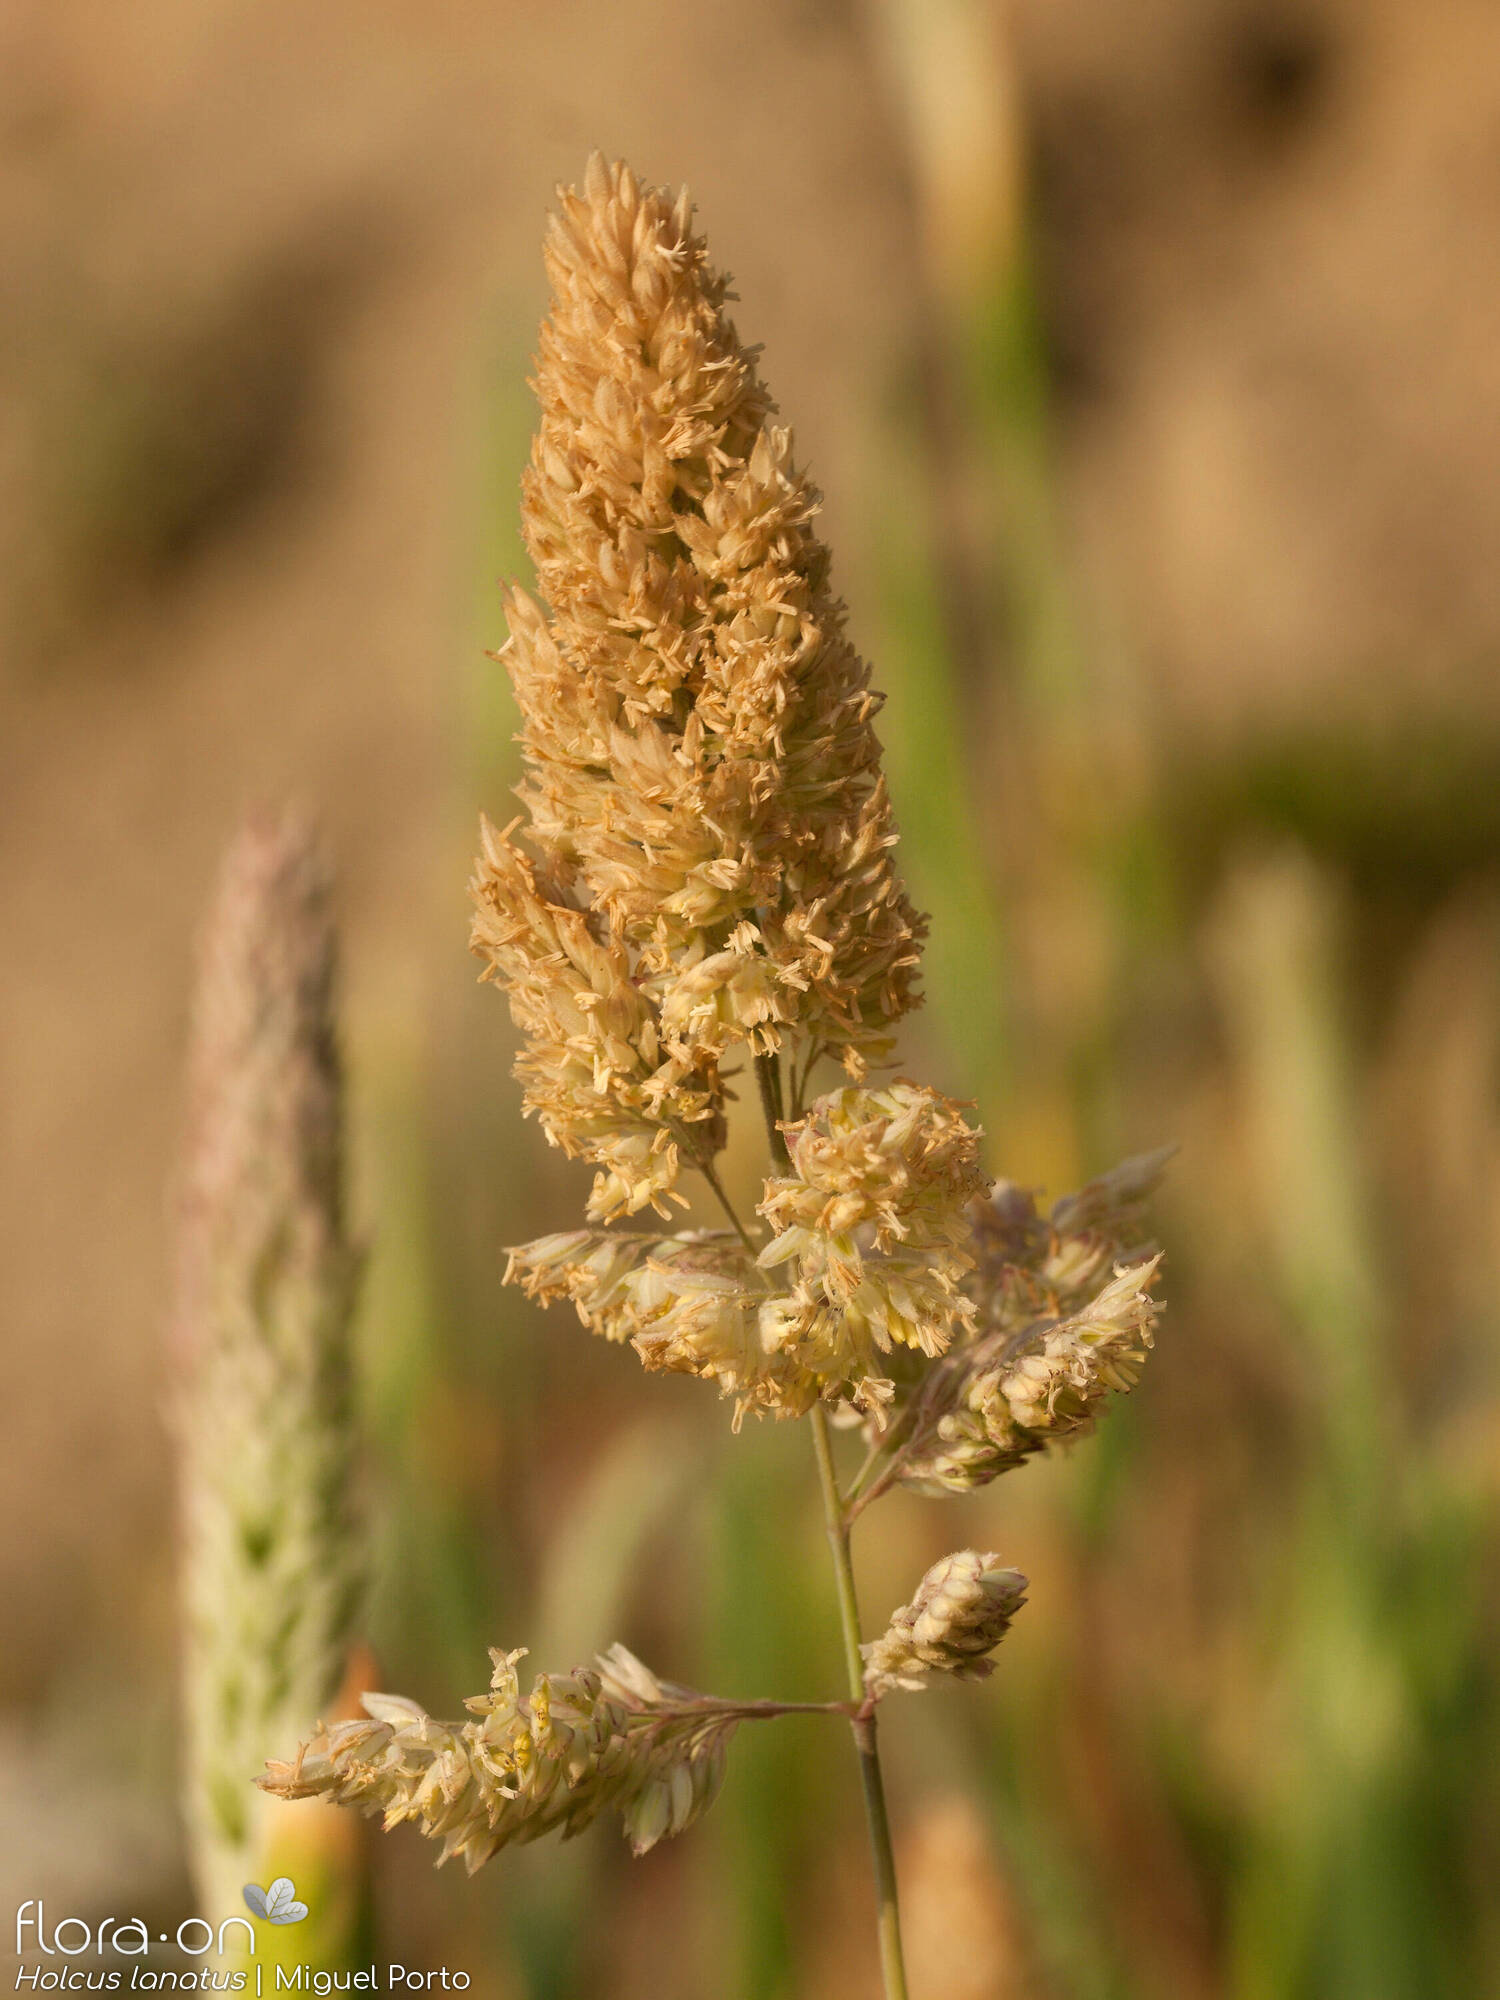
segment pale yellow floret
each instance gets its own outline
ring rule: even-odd
[[[746,1410],[801,1414],[822,1400],[884,1421],[918,1394],[931,1479],[991,1477],[1016,1436],[1077,1429],[1149,1339],[1149,1312],[1105,1338],[1056,1332],[1004,1357],[1023,1426],[974,1342],[1068,1320],[1106,1291],[1159,1160],[1131,1163],[1041,1219],[1026,1194],[1004,1182],[984,1201],[975,1134],[955,1105],[912,1084],[868,1085],[915,993],[923,923],[900,890],[868,670],[850,646],[815,521],[820,502],[725,307],[731,293],[691,226],[691,207],[594,156],[581,190],[562,191],[544,251],[553,296],[536,357],[539,422],[522,495],[538,594],[511,592],[504,657],[521,711],[523,819],[503,834],[486,825],[475,883],[475,947],[506,991],[526,1041],[517,1071],[549,1140],[595,1165],[591,1220],[670,1212],[685,1167],[711,1168],[725,1137],[726,1074],[754,1059],[776,1116],[786,1082],[790,1170],[765,1184],[763,1245],[693,1232],[610,1243],[589,1233],[513,1252],[511,1272],[544,1300],[569,1297],[587,1325],[633,1346],[647,1367],[706,1377]],[[801,1107],[814,1061],[838,1056],[856,1084]],[[952,1354],[937,1376],[951,1402],[938,1410],[919,1381],[924,1364]]]

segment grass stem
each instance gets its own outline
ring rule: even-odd
[[[737,1234],[743,1246],[753,1260],[757,1254],[757,1247],[745,1227],[725,1190],[711,1161],[703,1158],[698,1164],[711,1190]]]
[[[875,1715],[864,1706],[851,1719],[863,1789],[877,1893],[877,1929],[885,2000],[907,2000],[908,1992],[901,1941],[895,1865],[878,1750]],[[847,1675],[852,1701],[864,1702],[864,1672],[860,1646],[860,1624],[847,1529],[837,1482],[826,1414],[820,1404],[810,1413],[828,1538],[834,1563]]]

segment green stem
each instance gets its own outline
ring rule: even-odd
[[[792,1078],[792,1119],[800,1120],[805,1109],[806,1095],[812,1072],[823,1053],[821,1044],[814,1040],[809,1046],[800,1078],[797,1074],[795,1060],[791,1062]]]
[[[655,1706],[648,1712],[651,1718],[666,1717],[689,1720],[706,1715],[733,1717],[750,1720],[775,1719],[790,1715],[839,1715],[847,1718],[855,1713],[855,1705],[848,1702],[786,1702],[775,1700],[736,1700],[729,1698],[703,1697],[695,1701],[671,1706]]]
[[[780,1128],[783,1111],[781,1077],[779,1059],[773,1052],[755,1056],[754,1065],[768,1139],[774,1163],[778,1171],[784,1174],[790,1170],[790,1158],[785,1138]]]
[[[877,1892],[877,1927],[885,2000],[909,2000],[901,1942],[894,1857],[877,1744],[875,1716],[865,1700],[864,1670],[860,1647],[860,1624],[849,1542],[835,1471],[826,1414],[820,1404],[810,1413],[827,1531],[834,1564],[847,1673],[852,1701],[860,1705],[850,1719],[859,1761]]]
[[[852,1482],[843,1495],[842,1509],[846,1527],[850,1527],[867,1505],[888,1490],[900,1468],[901,1460],[907,1448],[914,1412],[914,1404],[909,1402],[886,1433],[876,1438]]]
[[[885,2000],[909,2000],[901,1942],[894,1856],[879,1760],[873,1702],[867,1699],[860,1643],[860,1624],[847,1527],[834,1464],[827,1417],[820,1403],[810,1413],[821,1488],[826,1530],[834,1564],[848,1684],[853,1707],[849,1717],[859,1763],[877,1893],[877,1930]],[[780,1127],[784,1103],[780,1062],[775,1052],[756,1056],[755,1070],[773,1163],[779,1173],[788,1173],[791,1163],[785,1137]]]

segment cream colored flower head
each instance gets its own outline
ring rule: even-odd
[[[1110,1397],[1135,1387],[1153,1343],[1160,1304],[1153,1292],[1162,1259],[1142,1237],[1142,1210],[1171,1153],[1163,1151],[1128,1160],[1041,1216],[1030,1193],[1002,1181],[973,1210],[977,1265],[965,1282],[975,1309],[974,1332],[921,1386],[900,1473],[904,1482],[930,1492],[961,1491],[985,1483],[1048,1446],[1071,1442],[1088,1433]]]
[[[286,1799],[321,1797],[381,1818],[386,1831],[409,1819],[442,1844],[439,1863],[458,1855],[471,1874],[506,1845],[525,1843],[556,1830],[567,1838],[611,1807],[620,1811],[637,1854],[683,1828],[712,1802],[723,1776],[725,1751],[737,1718],[694,1710],[695,1692],[661,1681],[619,1645],[593,1670],[538,1676],[524,1695],[515,1668],[525,1651],[494,1652],[490,1691],[465,1703],[476,1719],[462,1724],[437,1721],[405,1697],[369,1693],[362,1699],[368,1719],[339,1723],[302,1746],[291,1763],[270,1762],[261,1788]]]
[[[1002,1566],[997,1555],[968,1549],[942,1558],[925,1573],[912,1600],[894,1613],[885,1635],[861,1649],[866,1660],[866,1688],[877,1697],[896,1689],[922,1690],[938,1675],[967,1680],[985,1678],[994,1670],[992,1655],[1024,1601],[1028,1579],[1019,1572]]]
[[[723,1140],[721,1060],[729,1050],[777,1050],[795,1037],[807,1058],[834,1053],[855,1077],[888,1053],[896,1020],[913,1004],[922,925],[898,885],[868,670],[849,645],[824,546],[811,529],[820,501],[726,311],[727,283],[711,266],[685,196],[649,189],[595,155],[581,191],[563,191],[545,249],[553,306],[541,334],[535,382],[542,413],[524,489],[523,522],[542,601],[512,592],[505,658],[522,712],[524,821],[503,832],[487,826],[475,880],[475,948],[507,991],[527,1045],[519,1066],[529,1104],[553,1142],[596,1163],[595,1219],[665,1206],[683,1164],[711,1158]]]
[[[884,1089],[846,1088],[819,1098],[805,1119],[788,1130],[791,1173],[769,1181],[759,1211],[774,1234],[757,1261],[784,1286],[762,1310],[762,1337],[767,1353],[784,1355],[817,1383],[817,1394],[848,1396],[857,1406],[879,1410],[893,1393],[884,1358],[902,1347],[935,1357],[973,1317],[973,1308],[960,1286],[970,1268],[968,1206],[985,1185],[978,1158],[979,1137],[956,1104],[921,1086],[901,1081]]]

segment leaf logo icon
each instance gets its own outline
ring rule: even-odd
[[[242,1892],[245,1903],[255,1915],[275,1924],[281,1925],[299,1922],[308,1916],[308,1905],[296,1900],[294,1884],[289,1877],[275,1878],[267,1890],[254,1883],[244,1885]]]

